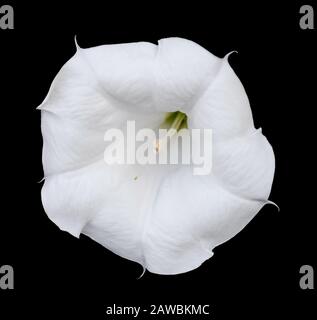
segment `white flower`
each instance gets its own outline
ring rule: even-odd
[[[256,214],[268,200],[273,179],[275,163],[272,148],[260,130],[255,129],[247,96],[241,83],[228,63],[228,55],[221,60],[193,42],[178,38],[168,38],[159,41],[158,45],[145,42],[100,46],[87,49],[77,48],[77,52],[61,69],[54,80],[46,98],[39,108],[42,112],[43,158],[45,181],[42,191],[42,202],[48,216],[60,228],[77,237],[82,233],[87,235],[116,254],[139,263],[150,272],[162,274],[175,274],[185,272],[196,268],[213,255],[212,249],[237,234]],[[104,135],[106,130],[112,128],[123,128],[128,120],[135,120],[138,127],[157,128],[169,112],[181,111],[186,114],[189,128],[213,128],[213,167],[211,175],[194,176],[190,166],[180,165],[173,169],[167,166],[107,165],[103,158],[105,146]]]

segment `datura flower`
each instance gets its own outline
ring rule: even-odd
[[[62,67],[53,82],[46,98],[40,106],[43,141],[43,162],[45,181],[42,191],[42,202],[48,217],[61,229],[77,237],[83,233],[118,255],[141,264],[144,270],[160,274],[177,274],[195,269],[212,256],[214,248],[231,238],[244,228],[268,200],[273,179],[275,164],[272,148],[259,129],[255,129],[248,98],[240,81],[228,63],[228,55],[222,59],[215,56],[194,42],[179,38],[169,38],[158,41],[158,45],[146,42],[106,45],[83,49],[77,45],[76,54]],[[184,119],[189,129],[212,128],[212,172],[206,175],[194,175],[190,165],[109,165],[104,160],[105,142],[104,137],[107,130],[113,128],[124,129],[128,120],[134,120],[137,128],[158,128],[172,112],[179,125]]]

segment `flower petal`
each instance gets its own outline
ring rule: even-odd
[[[146,268],[152,272],[163,274],[174,274],[189,271],[201,265],[204,261],[212,256],[212,249],[231,238],[244,228],[268,200],[274,173],[274,155],[271,147],[259,130],[253,134],[239,139],[234,139],[214,148],[215,162],[212,175],[202,176],[193,176],[191,167],[183,167],[165,177],[162,182],[157,195],[153,210],[148,221],[143,242],[146,259]]]
[[[42,191],[42,201],[46,212],[51,220],[62,229],[77,237],[83,232],[96,240],[114,252],[122,256],[133,260],[142,263],[142,256],[138,237],[140,226],[142,222],[139,209],[142,204],[145,190],[152,181],[145,179],[134,180],[135,175],[140,175],[140,168],[136,166],[107,166],[103,160],[76,170],[54,175],[46,178]],[[95,224],[99,228],[94,228]]]
[[[213,255],[212,249],[235,235],[250,221],[263,205],[262,202],[249,200],[239,197],[223,188],[214,175],[205,179],[200,176],[193,176],[190,168],[183,167],[178,171],[167,177],[161,185],[153,211],[150,215],[144,237],[144,250],[146,258],[146,268],[152,272],[162,274],[176,274],[189,271],[196,268]]]
[[[218,73],[208,85],[189,114],[189,128],[212,128],[213,132],[213,137],[216,142],[220,140],[233,138],[253,131],[254,127],[249,101],[242,84],[228,63],[228,54],[222,61]]]
[[[158,127],[165,117],[165,113],[139,113],[134,111],[132,107],[106,93],[100,85],[98,80],[83,56],[80,48],[76,53],[62,68],[54,80],[47,96],[39,108],[42,112],[42,118],[41,122],[43,138],[43,163],[45,176],[77,169],[90,164],[103,158],[105,147],[104,135],[107,129],[115,128],[124,129],[128,120],[136,120],[136,129],[146,127]]]

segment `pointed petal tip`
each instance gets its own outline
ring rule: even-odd
[[[41,180],[37,181],[37,183],[41,183],[46,179],[45,175]]]
[[[146,268],[143,264],[142,266],[143,270],[140,276],[136,278],[138,279],[136,280],[140,280],[144,275],[147,269]]]
[[[278,212],[280,212],[280,208],[275,202],[268,200],[268,202],[267,200],[265,204],[269,204],[275,206],[277,208]]]
[[[225,55],[223,59],[228,62],[230,61],[228,61],[230,56],[234,53],[238,54],[238,51],[236,50],[232,50],[234,51],[231,51]]]
[[[78,44],[77,39],[77,35],[75,35],[74,38],[75,45],[76,49],[76,51],[80,50],[81,48]]]
[[[240,53],[236,50],[233,50],[231,51],[225,55],[225,58],[228,58],[231,54],[236,53],[236,54]]]
[[[70,234],[76,238],[79,239],[79,237],[81,233],[82,232],[74,229],[72,229],[68,228],[60,226],[61,225],[57,225],[61,231],[62,231],[66,232]],[[55,223],[54,220],[53,222]]]
[[[280,212],[280,208],[275,202],[268,200],[256,200],[254,201],[258,201],[264,204],[263,205],[263,206],[268,205],[272,205],[277,208],[278,212]]]
[[[37,107],[36,107],[35,111],[42,111],[40,112],[47,111],[51,111],[45,108],[45,103],[43,102],[42,104]]]
[[[49,91],[48,93],[44,100],[41,104],[37,106],[35,110],[44,111],[50,111],[44,107],[48,106],[47,105],[47,101],[50,93]]]

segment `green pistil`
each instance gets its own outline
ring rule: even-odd
[[[160,129],[166,129],[167,133],[165,137],[155,140],[155,144],[154,147],[156,152],[160,152],[162,145],[163,143],[163,145],[167,143],[167,138],[168,136],[172,136],[180,130],[184,128],[188,129],[187,120],[187,115],[179,111],[176,112],[168,113],[167,113],[166,117],[163,123],[161,124]]]
[[[168,113],[165,119],[165,120],[160,127],[160,128],[169,129],[174,129],[178,132],[180,130],[184,128],[188,128],[187,120],[187,116],[186,114],[179,111],[176,112]]]

